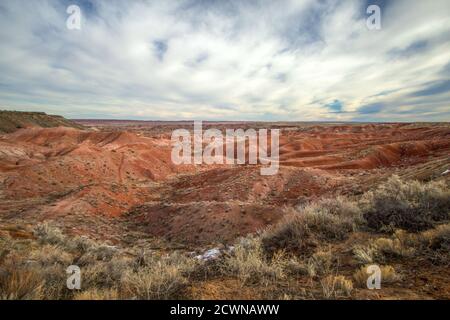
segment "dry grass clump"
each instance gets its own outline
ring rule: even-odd
[[[123,275],[121,281],[121,296],[125,298],[134,299],[150,300],[155,299],[175,299],[181,297],[183,290],[187,284],[189,275],[195,267],[196,262],[192,259],[176,254],[162,258],[156,257],[146,265],[135,270],[126,270]]]
[[[374,246],[377,248],[381,255],[386,258],[395,257],[399,257],[404,258],[413,256],[415,251],[414,248],[408,246],[399,238],[390,239],[386,238],[380,238],[375,241]]]
[[[424,232],[419,238],[422,245],[420,249],[422,255],[426,256],[431,261],[435,264],[440,265],[450,265],[450,224],[449,224],[439,226],[435,229]]]
[[[230,276],[237,276],[243,285],[254,284],[260,284],[267,285],[285,277],[285,273],[284,268],[287,261],[284,258],[282,253],[275,254],[271,257],[265,256],[260,239],[255,237],[249,237],[240,240],[236,245],[232,254],[224,258],[221,267],[222,274]]]
[[[59,247],[54,245],[47,245],[42,246],[31,252],[30,257],[31,261],[35,261],[43,267],[49,267],[55,265],[64,265],[68,266],[72,264],[73,259],[72,255],[65,251]]]
[[[45,298],[44,291],[45,282],[41,275],[33,270],[15,269],[12,268],[8,270],[2,270],[0,274],[0,300],[41,300]]]
[[[358,263],[363,264],[367,264],[376,262],[380,257],[379,256],[379,252],[377,247],[373,245],[368,245],[364,246],[362,245],[358,245],[353,248],[353,254]]]
[[[323,295],[326,299],[344,297],[349,297],[353,289],[353,284],[352,280],[348,279],[343,276],[334,276],[330,275],[320,281],[323,291]]]
[[[437,265],[443,265],[450,264],[450,223],[444,225],[440,225],[433,229],[425,231],[421,233],[411,233],[401,230],[397,230],[391,238],[380,238],[367,245],[358,245],[353,248],[353,253],[356,260],[363,265],[373,263],[382,263],[394,258],[410,258],[419,257],[427,259]]]
[[[391,232],[398,228],[414,232],[421,231],[433,227],[436,222],[448,220],[450,212],[450,191],[444,182],[437,182],[421,183],[417,181],[403,181],[397,176],[392,176],[388,181],[380,185],[376,190],[366,193],[361,203],[364,213],[364,217],[367,222],[368,227],[377,231],[387,231]]]
[[[288,258],[287,258],[284,264],[284,270],[287,276],[291,276],[295,277],[307,275],[310,275],[309,265],[302,260],[297,257],[293,256],[292,256]]]
[[[392,258],[408,258],[413,256],[415,252],[415,248],[412,247],[402,241],[401,238],[396,238],[392,239],[388,238],[378,238],[371,243],[367,245],[358,245],[353,248],[353,253],[355,258],[360,264],[379,263],[384,262]]]
[[[315,276],[330,274],[332,271],[333,266],[335,262],[335,259],[330,251],[318,251],[311,256],[308,261],[307,266],[307,272],[310,277],[317,277]]]
[[[120,281],[122,274],[120,274],[131,267],[128,265],[123,266],[112,262],[93,262],[90,264],[80,266],[82,275],[82,290],[97,289],[107,289],[112,287],[115,288]]]
[[[380,266],[381,274],[381,286],[383,286],[383,284],[391,284],[399,281],[400,280],[400,276],[398,275],[393,267],[389,265],[384,265],[386,266]],[[369,266],[363,266],[353,274],[353,278],[354,278],[356,284],[361,288],[367,288],[367,281],[371,274],[370,275],[367,271],[367,267]]]
[[[270,227],[262,233],[261,237],[264,250],[270,253],[276,252],[278,250],[285,250],[291,252],[295,252],[302,255],[307,255],[311,253],[317,245],[319,241],[326,241],[341,240],[345,239],[350,232],[354,231],[361,222],[361,214],[359,208],[353,203],[343,198],[338,197],[337,199],[324,199],[299,209],[298,211],[292,210],[283,218],[281,222],[274,226]]]

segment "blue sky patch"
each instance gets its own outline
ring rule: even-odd
[[[427,84],[424,89],[417,91],[411,94],[411,96],[415,97],[428,96],[438,95],[449,92],[450,90],[450,80],[444,80],[440,81],[437,81]]]
[[[333,112],[339,113],[342,112],[343,106],[342,102],[338,100],[334,100],[333,102],[326,105],[326,107],[330,109]]]

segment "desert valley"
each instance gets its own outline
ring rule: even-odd
[[[449,216],[450,210],[450,125],[446,123],[340,123],[284,122],[204,122],[204,128],[253,128],[280,129],[279,170],[275,176],[260,175],[260,165],[174,165],[171,160],[171,132],[178,128],[193,130],[193,122],[94,120],[70,120],[44,114],[3,111],[0,117],[0,298],[113,299],[117,298],[156,299],[180,298],[195,299],[313,299],[327,298],[352,299],[419,298],[423,299],[450,298],[449,266],[450,232]],[[365,284],[365,266],[379,263],[384,281],[381,290],[368,290]],[[66,287],[66,267],[78,264],[82,271],[82,290],[69,291]]]

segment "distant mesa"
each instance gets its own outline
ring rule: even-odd
[[[6,111],[0,110],[0,133],[11,133],[23,128],[36,127],[49,128],[62,126],[65,127],[70,127],[79,129],[83,129],[85,128],[81,125],[57,115],[48,115],[43,112],[28,112],[10,111]]]

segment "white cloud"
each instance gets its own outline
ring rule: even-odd
[[[9,0],[0,4],[0,105],[7,108],[41,110],[73,117],[103,117],[159,119],[290,120],[450,120],[450,90],[438,93],[424,102],[410,95],[433,81],[449,79],[442,71],[450,62],[450,6],[446,0],[416,2],[397,0],[382,8],[382,31],[370,31],[366,28],[363,4],[359,1],[250,1],[93,1],[92,7],[87,0],[82,1],[83,18],[81,31],[70,31],[65,28],[66,2]],[[343,104],[342,112],[333,112],[327,105],[336,100]],[[378,112],[363,113],[374,108],[361,108],[372,104],[380,106]]]

